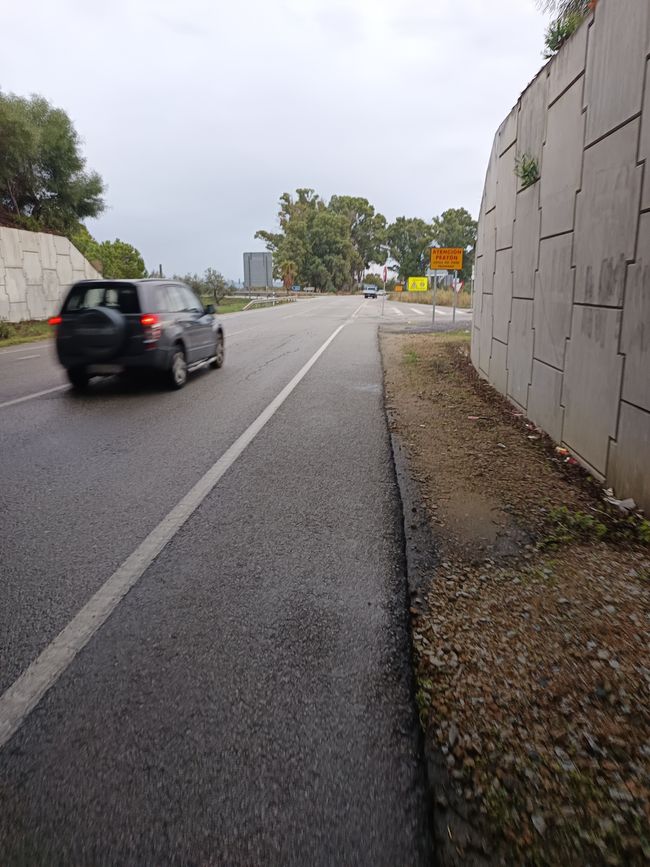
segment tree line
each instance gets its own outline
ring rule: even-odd
[[[146,276],[147,272],[141,255],[135,247],[121,240],[98,242],[91,235],[83,223],[85,219],[97,217],[104,211],[106,187],[100,175],[88,169],[81,148],[81,141],[72,121],[64,110],[54,107],[43,96],[33,95],[27,98],[0,92],[0,225],[36,231],[52,232],[68,237],[87,259],[98,264],[104,276],[111,278],[133,278]]]
[[[323,291],[351,290],[361,282],[369,266],[386,264],[403,279],[424,274],[428,266],[428,251],[432,244],[445,247],[462,247],[465,251],[464,268],[460,279],[468,279],[471,273],[476,239],[477,223],[465,208],[451,208],[429,222],[423,219],[401,216],[391,223],[365,198],[336,194],[327,202],[311,188],[298,188],[294,194],[285,193],[279,198],[278,231],[259,230],[254,237],[264,241],[268,250],[273,253],[276,276],[282,279],[287,287],[294,283],[313,286]]]

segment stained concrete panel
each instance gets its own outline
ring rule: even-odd
[[[582,97],[583,79],[579,79],[549,110],[546,140],[543,151],[543,160],[540,184],[540,199],[542,210],[542,237],[573,230],[576,194],[580,187],[582,167],[585,119],[582,110]]]
[[[557,442],[562,441],[562,431],[564,410],[561,404],[563,373],[537,360],[533,360],[532,371],[532,379],[528,394],[527,414],[532,421],[544,430]]]
[[[18,242],[23,252],[40,253],[40,248],[38,238],[40,233],[37,233],[24,230],[18,230]]]
[[[480,359],[480,329],[477,325],[478,321],[476,310],[474,312],[471,335],[470,354],[472,363],[476,369],[479,367]],[[1,293],[0,295],[0,305],[1,303]]]
[[[492,336],[493,295],[484,295],[483,300],[483,304],[481,313],[479,343],[479,368],[487,375],[489,372],[489,365],[491,352]]]
[[[484,214],[489,213],[496,205],[497,170],[498,164],[497,142],[495,137],[488,164],[486,175],[484,191]]]
[[[635,120],[585,151],[582,189],[577,198],[574,259],[576,267],[576,302],[617,306],[622,303],[627,261],[634,259],[642,167],[635,164],[639,130],[639,121]]]
[[[562,402],[566,408],[563,439],[573,449],[599,473],[605,475],[609,438],[615,438],[623,360],[617,351],[621,326],[622,313],[618,310],[609,308],[583,307],[576,304],[574,308],[571,336],[567,348],[566,367]]]
[[[534,292],[535,271],[537,267],[539,250],[540,228],[539,193],[539,184],[536,184],[517,194],[515,220],[513,240],[513,293],[514,297],[533,298]]]
[[[42,270],[40,252],[27,251],[23,253],[23,270],[27,284],[31,286],[42,284]]]
[[[541,167],[542,149],[545,134],[548,84],[547,67],[545,67],[522,95],[519,117],[516,151],[518,158],[526,155],[536,158]],[[521,189],[522,183],[519,179],[517,188]]]
[[[497,171],[496,244],[497,250],[512,246],[513,240],[513,228],[515,212],[515,203],[517,180],[515,173],[515,147],[513,146],[499,158]]]
[[[585,91],[585,102],[587,106],[586,141],[591,143],[625,122],[641,111],[646,52],[650,15],[650,3],[646,0],[601,0],[596,9],[594,25],[590,29],[588,46]]]
[[[12,229],[4,229],[0,228],[0,259],[5,268],[18,268],[22,267],[22,249],[20,243],[20,232]]]
[[[58,255],[64,255],[68,256],[71,243],[67,238],[59,236],[52,236],[56,251]]]
[[[492,336],[504,343],[508,343],[508,329],[510,318],[512,299],[512,250],[497,251],[493,298],[493,319]]]
[[[627,401],[650,411],[650,214],[642,214],[640,223],[638,249],[636,264],[629,266],[621,338],[621,351],[626,354],[622,398]]]
[[[84,271],[86,262],[85,257],[78,251],[76,247],[70,243],[69,249],[69,253],[70,259],[74,271]]]
[[[515,143],[517,136],[518,119],[519,109],[519,104],[517,104],[503,122],[499,128],[496,139],[498,157],[500,156]]]
[[[641,128],[641,137],[639,153],[639,160],[646,160],[646,167],[650,166],[650,62],[648,62],[646,69],[646,80],[645,95]],[[647,168],[645,173],[642,200],[642,208],[650,208],[650,170]]]
[[[514,298],[512,305],[507,358],[508,378],[508,395],[525,409],[528,401],[528,389],[531,379],[533,352],[533,301]]]
[[[483,266],[483,273],[482,277],[483,283],[482,290],[484,294],[488,294],[493,293],[494,275],[496,264],[496,211],[494,210],[485,216],[483,221],[484,229],[484,245]]]
[[[12,305],[25,301],[27,288],[24,272],[21,268],[7,268],[5,272],[5,290]]]
[[[569,234],[543,240],[540,245],[540,261],[536,281],[533,323],[535,334],[534,354],[536,358],[556,368],[563,368],[566,341],[570,333],[574,272],[571,266],[572,235]]]
[[[73,271],[69,256],[59,254],[57,257],[57,263],[56,270],[60,283],[65,285],[73,282]]]
[[[629,496],[631,492],[638,505],[645,510],[646,514],[650,513],[650,474],[647,470],[650,466],[650,413],[623,402],[621,402],[617,441],[611,445],[608,472],[608,481],[614,488],[617,495],[623,497]]]
[[[489,382],[501,393],[506,396],[508,379],[507,361],[508,346],[493,338],[489,368]]]
[[[39,251],[40,251],[42,267],[45,269],[56,269],[56,256],[57,254],[53,236],[45,233],[38,233]]]
[[[552,61],[549,67],[548,99],[550,105],[584,72],[586,66],[587,38],[589,30],[589,26],[594,16],[590,16],[564,45]]]

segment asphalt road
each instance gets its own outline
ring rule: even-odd
[[[320,299],[225,317],[226,363],[222,371],[197,373],[181,393],[110,379],[96,382],[84,397],[71,393],[46,341],[0,351],[0,712],[0,811],[0,863],[10,865],[237,865],[302,864],[417,865],[431,862],[427,804],[411,690],[401,519],[383,407],[377,328],[380,321],[420,324],[431,308],[385,303],[342,298]],[[93,605],[125,570],[132,573],[127,595],[115,598],[105,623]],[[45,685],[29,699],[36,672]]]

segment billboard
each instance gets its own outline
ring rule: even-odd
[[[419,277],[409,277],[407,283],[407,292],[426,292],[429,288],[429,282],[427,277],[417,276]]]
[[[248,252],[243,254],[244,268],[244,285],[246,289],[257,288],[273,288],[273,275],[272,254],[269,252]]]

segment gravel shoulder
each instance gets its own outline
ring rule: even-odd
[[[430,781],[433,789],[437,853],[439,864],[643,864],[650,858],[650,527],[640,515],[624,516],[604,503],[601,488],[475,373],[468,356],[468,334],[383,334],[381,340],[387,409],[405,504],[411,592],[412,636],[420,718],[425,735]]]

